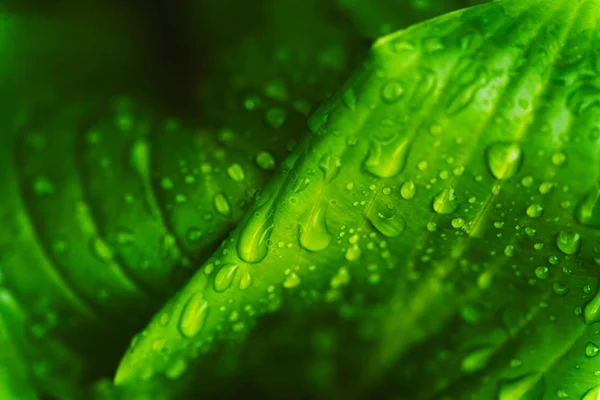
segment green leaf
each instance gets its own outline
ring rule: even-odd
[[[241,223],[202,268],[133,341],[117,372],[115,383],[132,391],[137,385],[174,396],[190,391],[207,395],[262,393],[273,396],[288,393],[299,397],[461,399],[595,398],[598,391],[597,325],[598,318],[598,230],[593,224],[598,177],[598,1],[506,1],[443,16],[378,40],[365,64],[331,100],[321,106],[310,118],[311,131],[263,189]],[[156,342],[168,351],[155,351]]]

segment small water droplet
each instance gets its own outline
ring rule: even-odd
[[[240,183],[244,181],[245,177],[245,173],[241,165],[237,163],[234,163],[227,168],[227,172],[230,178],[236,182]]]
[[[526,212],[527,215],[532,218],[538,218],[542,215],[543,211],[543,209],[541,205],[537,204],[532,204],[527,207]]]
[[[345,254],[345,256],[346,260],[351,261],[355,261],[361,258],[361,250],[358,244],[352,244],[347,250]]]
[[[231,214],[231,208],[229,203],[225,196],[222,194],[216,194],[213,199],[213,205],[216,211],[223,215],[227,217]]]
[[[552,288],[554,293],[559,296],[565,296],[569,291],[569,287],[565,284],[561,282],[554,282]]]
[[[467,355],[461,362],[461,370],[466,373],[470,374],[485,368],[488,363],[490,359],[495,353],[495,347],[485,347],[476,350]]]
[[[597,356],[600,351],[600,349],[595,343],[589,342],[588,342],[585,347],[585,353],[586,357],[591,358],[593,358]]]
[[[284,109],[280,108],[272,108],[267,110],[265,118],[270,126],[276,129],[281,128],[285,122],[287,118],[287,113]]]
[[[292,272],[286,278],[283,284],[284,288],[292,288],[296,287],[301,283],[301,279],[300,278],[296,273]]]
[[[265,170],[272,170],[274,169],[276,165],[276,161],[274,156],[270,153],[265,151],[261,151],[258,155],[257,154],[256,161],[259,166],[260,167]]]
[[[536,277],[543,280],[548,278],[550,271],[548,267],[544,266],[538,266],[537,268],[536,266],[535,273]]]
[[[401,82],[397,80],[390,80],[383,85],[381,91],[381,96],[384,102],[390,104],[394,103],[402,97],[404,93],[404,88]]]
[[[515,143],[501,142],[490,145],[486,153],[488,165],[494,177],[500,180],[505,180],[510,178],[516,174],[520,167],[522,162],[522,152],[519,145]]]
[[[196,335],[201,331],[203,327],[209,312],[209,308],[208,303],[204,300],[202,292],[195,292],[188,300],[183,308],[179,322],[179,332],[186,337],[192,337]]]
[[[343,94],[342,99],[344,103],[345,106],[353,112],[356,108],[356,101],[357,101],[355,92],[353,89],[349,89]]]

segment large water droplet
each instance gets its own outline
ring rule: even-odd
[[[564,253],[568,255],[572,255],[578,252],[581,243],[580,238],[581,240],[579,233],[573,232],[561,231],[556,237],[556,244],[559,249]]]
[[[584,394],[581,400],[599,400],[600,398],[600,385],[594,387]]]
[[[204,300],[202,292],[195,292],[187,301],[182,311],[178,326],[181,334],[187,337],[192,337],[196,335],[201,331],[203,327],[209,312],[209,308],[208,303]]]
[[[415,185],[413,181],[406,181],[408,182],[404,182],[402,186],[401,185],[400,193],[403,199],[408,200],[413,199],[416,193],[416,189]]]
[[[250,216],[241,230],[237,247],[239,257],[244,261],[248,263],[257,263],[263,260],[268,253],[268,241],[274,226],[274,215],[275,211],[273,204],[275,195],[266,202],[257,208]]]
[[[322,171],[324,175],[324,180],[326,184],[331,182],[339,174],[341,167],[341,160],[337,157],[335,157],[330,154],[326,154],[320,159],[319,163],[319,167]]]
[[[404,218],[396,213],[395,207],[385,202],[377,202],[367,212],[366,217],[375,228],[384,235],[388,237],[397,237],[405,230],[405,222]]]
[[[450,188],[447,188],[435,196],[432,205],[435,212],[439,214],[449,214],[453,212],[457,209],[458,205],[454,192],[454,189]]]
[[[600,291],[597,291],[593,298],[585,305],[584,310],[584,319],[585,323],[589,325],[600,321]]]
[[[216,292],[223,292],[228,289],[231,285],[236,275],[237,271],[239,267],[234,264],[224,264],[219,270],[215,276],[213,284],[213,287]]]
[[[600,186],[596,185],[579,203],[576,209],[576,217],[579,223],[596,228],[600,228]]]
[[[274,169],[276,165],[276,161],[274,156],[270,153],[265,151],[262,151],[257,155],[256,160],[257,164],[263,169],[266,170],[270,170]]]
[[[494,144],[490,145],[486,153],[487,162],[491,172],[497,179],[502,180],[508,179],[515,175],[519,169],[522,162],[522,151],[517,143],[499,142]]]
[[[326,206],[320,202],[316,202],[313,206],[306,211],[299,219],[299,241],[301,246],[305,249],[311,251],[321,251],[328,247],[332,240],[332,236],[328,230],[326,220]]]
[[[377,177],[386,178],[393,177],[401,172],[405,167],[412,139],[403,133],[395,135],[391,140],[385,142],[376,140],[371,141],[369,150],[363,162],[364,169]]]
[[[590,358],[594,358],[595,357],[599,354],[600,350],[600,349],[595,343],[589,342],[585,345],[585,350],[584,350],[586,357]]]
[[[542,400],[545,390],[545,383],[542,374],[538,373],[533,373],[509,380],[503,380],[499,382],[498,395],[497,400]]]

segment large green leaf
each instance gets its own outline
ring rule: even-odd
[[[150,44],[143,36],[144,20],[126,21],[132,10],[100,7],[68,9],[69,1],[61,4],[62,13],[33,15],[3,12],[0,52],[7,61],[0,70],[0,89],[12,97],[3,103],[0,172],[4,187],[0,208],[3,224],[0,259],[3,295],[0,310],[7,319],[11,342],[16,345],[39,392],[61,398],[73,398],[81,381],[110,372],[115,357],[131,334],[203,261],[239,220],[255,192],[262,187],[305,128],[305,116],[312,104],[331,93],[366,50],[366,43],[345,20],[334,19],[334,3],[265,1],[262,7],[248,7],[249,13],[223,35],[214,13],[237,9],[238,3],[193,2],[188,40],[205,45],[194,49],[197,54],[205,53],[204,70],[189,78],[192,87],[199,78],[198,119],[181,121],[153,110],[164,107],[164,101],[150,102],[150,108],[122,98],[106,106],[105,94],[128,89],[145,96],[157,92],[152,88],[136,89],[155,77],[155,68],[140,67],[153,63]]]
[[[599,5],[597,1],[503,1],[444,16],[378,40],[365,64],[339,92],[311,116],[311,130],[262,191],[238,227],[193,278],[133,341],[114,380],[125,391],[147,386],[152,393],[178,397],[189,391],[213,395],[261,393],[276,397],[360,398],[365,397],[488,399],[595,398],[598,393],[598,270],[598,141]]]

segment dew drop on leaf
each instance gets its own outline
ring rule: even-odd
[[[600,385],[598,385],[591,389],[586,392],[580,400],[599,400],[600,398]]]
[[[262,261],[268,253],[268,241],[274,226],[274,210],[273,206],[274,198],[271,198],[265,203],[257,208],[251,215],[242,228],[237,246],[238,255],[244,261],[250,263],[256,263]]]
[[[550,272],[548,267],[544,266],[539,266],[535,268],[535,274],[538,279],[547,279],[549,275]]]
[[[396,102],[403,96],[404,92],[404,88],[401,82],[397,80],[390,80],[383,85],[381,90],[381,94],[382,100],[386,103],[391,104]]]
[[[400,192],[400,193],[403,199],[408,200],[414,198],[416,192],[416,188],[414,182],[412,181],[405,181],[401,187]]]
[[[400,173],[405,168],[408,155],[411,145],[411,138],[404,133],[399,133],[389,140],[384,142],[376,140],[371,140],[368,152],[363,162],[364,169],[378,178],[387,178],[392,177]]]
[[[537,204],[532,204],[528,206],[526,210],[526,214],[531,218],[538,218],[542,215],[543,211],[543,209],[541,205]]]
[[[302,215],[299,219],[299,244],[305,249],[311,251],[321,251],[328,247],[332,240],[332,236],[328,230],[326,220],[326,206],[325,206],[319,202],[317,202],[305,212]]]
[[[585,323],[589,325],[600,321],[600,292],[597,291],[593,298],[585,305],[583,315],[584,313],[584,317]]]
[[[585,347],[585,356],[589,358],[593,358],[597,356],[600,351],[600,349],[595,343],[589,342],[588,342]]]
[[[574,232],[561,231],[556,237],[556,244],[559,249],[564,253],[568,255],[572,255],[578,252],[581,243],[580,240],[580,236],[578,233]]]
[[[225,264],[219,269],[214,278],[213,287],[216,292],[223,292],[228,289],[231,285],[235,277],[239,267],[234,264]]]
[[[495,347],[484,347],[476,350],[467,355],[461,362],[461,370],[466,373],[473,373],[482,369],[486,367],[490,359],[495,353]]]
[[[402,234],[405,228],[405,221],[403,217],[397,214],[394,206],[385,202],[376,202],[367,212],[366,216],[370,223],[383,235],[389,237],[396,237]]]
[[[501,380],[499,383],[497,400],[513,400],[517,399],[528,400],[542,400],[545,390],[545,383],[542,374],[538,373],[533,373],[531,374],[524,375],[515,379],[505,380]]]
[[[244,181],[245,177],[245,173],[241,165],[237,163],[234,163],[227,168],[227,172],[230,178],[236,182],[240,182]]]
[[[274,156],[270,153],[265,151],[261,151],[256,157],[256,162],[259,166],[261,168],[265,170],[272,170],[274,169],[276,165],[276,161]]]
[[[581,200],[576,208],[576,218],[579,223],[596,228],[600,228],[600,186],[596,185],[593,189],[588,192],[585,197]]]
[[[449,214],[455,211],[458,207],[458,203],[457,203],[453,188],[448,188],[437,194],[434,198],[432,206],[435,212],[439,214]]]
[[[489,146],[486,153],[488,166],[496,179],[503,180],[509,179],[516,174],[519,169],[522,162],[522,152],[520,147],[517,143],[499,142]]]
[[[300,278],[296,273],[292,272],[286,278],[283,284],[284,288],[293,288],[297,286],[301,283],[301,279]]]
[[[213,203],[215,210],[219,213],[224,216],[229,216],[231,213],[231,208],[229,203],[225,196],[222,194],[216,194],[213,198]]]
[[[209,312],[209,307],[203,296],[202,292],[194,292],[184,306],[181,314],[178,326],[180,333],[186,337],[192,337],[196,335],[201,331]]]

